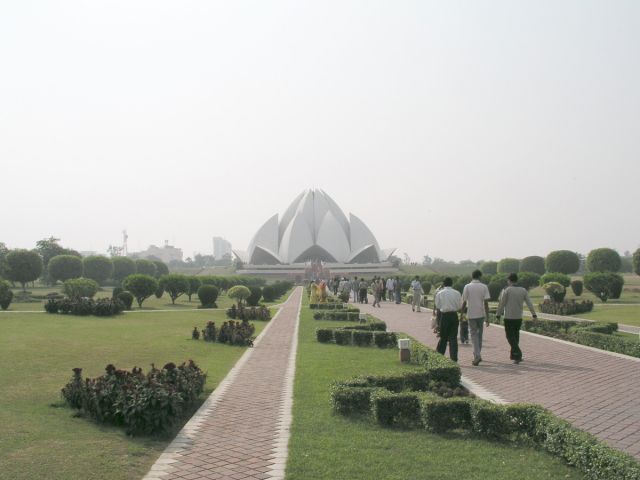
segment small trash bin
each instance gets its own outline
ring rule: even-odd
[[[410,361],[410,339],[404,338],[402,339],[398,339],[398,346],[400,354],[400,361],[405,363]]]

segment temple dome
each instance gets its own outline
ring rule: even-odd
[[[243,262],[255,265],[267,265],[301,263],[308,261],[317,260],[333,263],[379,263],[388,259],[395,249],[381,250],[376,239],[364,222],[351,213],[348,219],[337,204],[321,189],[313,189],[302,192],[285,211],[280,220],[277,214],[268,219],[253,237],[246,252],[234,250],[234,254]]]

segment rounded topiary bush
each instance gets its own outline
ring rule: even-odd
[[[0,279],[0,308],[3,310],[7,310],[13,299],[14,294],[13,293],[10,283]]]
[[[236,300],[239,305],[248,298],[252,294],[248,287],[241,285],[232,286],[228,291],[227,295],[232,299]]]
[[[498,263],[494,261],[485,261],[480,265],[480,269],[484,275],[493,275],[499,272],[497,270],[498,264]]]
[[[201,308],[217,308],[216,302],[219,292],[217,286],[205,284],[200,286],[197,292],[198,297],[201,303]]]
[[[518,284],[523,287],[529,290],[539,285],[540,280],[541,276],[536,273],[529,271],[524,272],[520,272],[518,275]]]
[[[520,272],[531,272],[535,273],[539,275],[543,275],[546,271],[545,262],[545,258],[538,256],[529,256],[522,259],[520,263]]]
[[[81,258],[73,255],[58,255],[51,258],[47,266],[48,273],[51,280],[64,282],[69,279],[82,277],[83,273],[83,263]]]
[[[580,280],[573,280],[571,283],[571,288],[575,296],[581,296],[583,289],[584,285],[582,281]]]
[[[81,298],[93,298],[99,289],[99,286],[97,282],[91,279],[85,278],[78,278],[65,281],[63,289],[65,294],[70,298],[74,299]]]
[[[123,291],[119,293],[118,293],[116,297],[119,301],[123,303],[125,310],[131,310],[134,299],[134,297],[132,293],[127,291]]]
[[[247,288],[249,288],[250,292],[251,293],[249,297],[247,297],[246,302],[248,306],[257,306],[259,302],[262,297],[262,289],[259,287],[255,286],[251,286]]]
[[[621,267],[621,259],[619,254],[615,250],[608,248],[598,248],[589,252],[586,262],[587,268],[590,272],[618,272]]]
[[[513,258],[504,258],[498,262],[497,269],[498,273],[515,273],[519,272],[520,266],[520,260]]]
[[[86,257],[82,260],[83,266],[83,276],[90,279],[94,280],[100,284],[102,284],[113,275],[114,268],[112,260],[108,257],[96,255]]]
[[[548,273],[540,277],[540,285],[543,286],[548,283],[553,282],[559,283],[566,288],[570,286],[571,282],[571,278],[568,275],[560,273]]]
[[[566,274],[572,274],[578,271],[580,267],[580,260],[577,254],[574,252],[566,250],[551,251],[545,259],[545,263],[546,271],[552,273],[554,272]]]
[[[621,294],[624,283],[624,280],[622,276],[618,274],[610,272],[593,272],[585,275],[584,278],[584,287],[589,291],[605,302],[610,298],[619,298]]]
[[[266,302],[273,302],[278,297],[276,288],[270,285],[266,285],[268,286],[263,287],[262,292],[263,300]]]
[[[543,285],[543,288],[548,295],[552,298],[554,302],[563,302],[566,295],[566,288],[558,282],[550,282]]]

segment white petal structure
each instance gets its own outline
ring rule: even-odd
[[[244,262],[255,265],[267,265],[300,263],[312,260],[320,260],[333,263],[377,263],[386,261],[395,249],[381,250],[375,237],[362,220],[350,213],[349,221],[337,204],[323,190],[315,189],[302,192],[285,211],[279,222],[278,215],[274,215],[260,228],[251,241],[247,252],[234,251],[235,255]]]

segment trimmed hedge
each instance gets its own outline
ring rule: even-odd
[[[318,342],[325,343],[334,343],[338,345],[352,345],[364,347],[369,346],[373,344],[380,348],[391,348],[396,346],[397,340],[397,334],[390,332],[365,330],[361,328],[352,327],[350,328],[337,328],[333,329],[327,328],[320,328],[316,329],[316,338]]]
[[[345,310],[348,308],[342,303],[322,303],[318,304],[309,304],[309,308],[313,309],[328,310]]]
[[[616,336],[609,334],[597,333],[584,328],[580,328],[575,331],[572,336],[572,340],[580,344],[635,357],[640,359],[640,343],[634,340],[629,340],[623,337]]]
[[[566,300],[559,302],[553,302],[546,299],[544,302],[538,305],[540,312],[557,315],[570,315],[591,312],[593,309],[593,302],[589,300],[585,300],[577,303],[575,300]]]
[[[339,321],[358,322],[360,313],[344,310],[345,311],[325,312],[314,312],[313,316],[314,320],[322,320]]]
[[[422,344],[418,341],[407,335],[397,335],[401,337],[406,337],[411,339],[410,347],[411,357],[411,363],[424,366],[430,374],[430,379],[436,381],[440,381],[454,387],[460,385],[461,371],[459,365],[455,362],[447,358]]]

